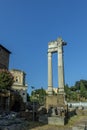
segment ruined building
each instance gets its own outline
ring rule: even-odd
[[[16,92],[20,94],[22,98],[24,103],[28,102],[27,101],[27,85],[25,83],[25,75],[26,75],[23,71],[15,69],[11,70],[9,70],[9,60],[11,52],[2,45],[0,43],[0,69],[6,69],[10,71],[14,77],[14,81],[15,81],[12,87],[13,91],[13,92],[8,90],[6,93],[4,93],[0,92],[0,110],[2,107],[2,110],[6,110],[9,109],[9,103],[11,103],[10,105],[11,107],[12,102],[9,102],[13,99],[11,99],[13,94],[15,98],[15,92]]]
[[[3,46],[0,44],[0,69],[8,69],[9,67],[9,57],[11,52]]]

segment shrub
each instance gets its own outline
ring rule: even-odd
[[[8,70],[4,69],[0,69],[0,87],[1,91],[3,89],[11,89],[11,87],[14,81],[14,77],[12,75]]]

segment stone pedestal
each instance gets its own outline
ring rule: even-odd
[[[65,103],[65,93],[58,93],[57,96],[57,101],[58,105],[63,105],[64,107]]]
[[[45,104],[46,106],[47,112],[49,108],[55,106],[57,106],[57,96],[55,95],[50,95],[52,96],[47,96],[46,99],[46,104]]]
[[[67,105],[65,102],[65,94],[63,93],[58,93],[57,95],[53,95],[49,96],[46,97],[46,107],[48,114],[48,124],[57,125],[65,125],[67,121],[68,106]]]
[[[48,117],[48,124],[55,125],[65,125],[66,121],[65,117]]]
[[[67,111],[67,104],[65,102],[65,94],[63,93],[64,94],[60,93],[58,95],[54,95],[48,96],[46,98],[46,102],[45,106],[46,104],[46,108],[48,111],[49,107],[53,107],[57,106],[60,107],[64,107]]]

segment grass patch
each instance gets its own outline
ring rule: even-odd
[[[85,118],[87,116],[80,116],[74,115],[76,116],[71,117],[69,120],[67,125],[70,126],[72,126],[77,123],[81,120]]]

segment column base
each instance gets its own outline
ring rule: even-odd
[[[48,88],[48,93],[47,91],[48,95],[53,95],[53,88],[49,87]]]
[[[64,88],[59,88],[58,91],[58,93],[63,93],[61,94],[65,93],[64,90]]]

